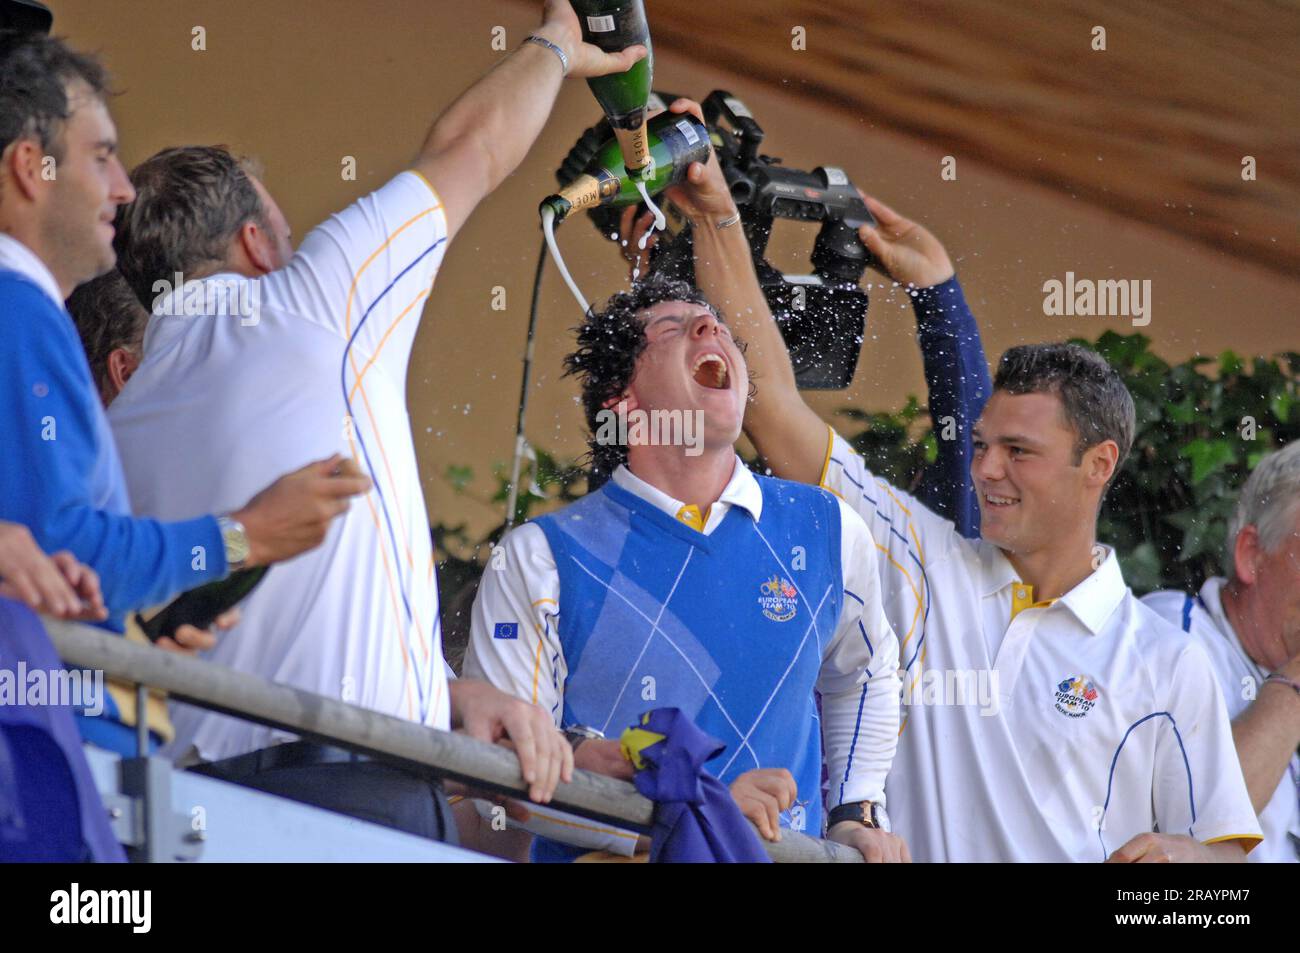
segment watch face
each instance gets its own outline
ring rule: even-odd
[[[242,528],[235,524],[224,522],[221,528],[223,542],[228,563],[236,566],[242,564],[248,558],[249,548],[247,538]]]
[[[872,820],[878,828],[888,833],[892,833],[890,821],[885,808],[881,805],[873,803],[871,810]]]

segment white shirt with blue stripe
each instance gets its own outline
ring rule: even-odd
[[[831,429],[821,483],[860,513],[883,551],[878,564],[886,612],[901,642],[904,714],[898,752],[886,786],[893,830],[905,839],[915,860],[933,862],[1097,862],[1140,833],[1183,834],[1205,843],[1238,839],[1251,849],[1261,836],[1238,763],[1228,720],[1206,652],[1139,602],[1123,580],[1115,553],[1108,549],[1094,572],[1057,601],[1038,604],[1000,549],[981,540],[968,540],[914,497],[876,477],[847,442]]]
[[[1235,719],[1251,705],[1268,673],[1254,662],[1246,652],[1223,608],[1221,594],[1225,579],[1220,576],[1207,579],[1196,597],[1177,591],[1153,592],[1142,599],[1145,604],[1192,636],[1209,654],[1230,718]],[[1258,817],[1265,839],[1248,857],[1251,862],[1300,862],[1300,755],[1293,755],[1276,789]]]

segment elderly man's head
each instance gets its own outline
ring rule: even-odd
[[[1260,647],[1276,665],[1300,654],[1300,442],[1294,442],[1264,457],[1256,466],[1242,490],[1227,531],[1226,564],[1230,587],[1245,613],[1261,630]]]

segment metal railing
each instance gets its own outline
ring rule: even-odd
[[[262,725],[287,730],[306,739],[527,800],[527,788],[513,752],[456,733],[441,731],[278,683],[199,659],[135,643],[84,625],[45,619],[45,626],[59,654],[68,665],[104,671],[104,675],[169,693],[171,698]],[[560,783],[549,806],[646,833],[652,825],[654,803],[638,793],[631,783],[576,769],[572,783]],[[781,842],[763,841],[771,860],[782,863],[819,862],[862,862],[859,852],[844,845],[783,829]]]

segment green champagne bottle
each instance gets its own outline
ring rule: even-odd
[[[540,211],[553,210],[555,224],[562,222],[571,212],[601,205],[623,206],[634,204],[642,199],[636,181],[627,171],[617,139],[611,139],[601,146],[583,173],[559,191],[543,200]],[[683,181],[690,165],[695,162],[707,162],[712,145],[707,128],[692,115],[663,112],[649,121],[646,134],[647,145],[654,167],[650,178],[642,181],[650,195],[658,194],[668,187]]]
[[[635,45],[645,45],[648,54],[624,73],[590,78],[588,84],[612,126],[622,151],[625,165],[631,174],[645,181],[653,175],[651,154],[646,138],[647,101],[650,96],[653,78],[653,54],[643,0],[569,0],[580,20],[584,40],[607,52],[617,52]]]

